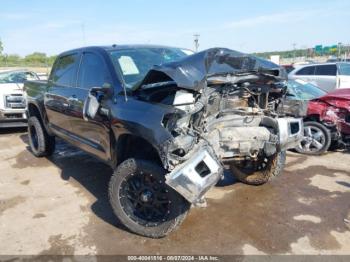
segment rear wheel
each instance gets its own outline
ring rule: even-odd
[[[270,157],[262,156],[256,161],[243,161],[239,164],[231,165],[231,170],[237,179],[242,182],[251,185],[260,185],[265,183],[280,175],[284,167],[286,160],[286,151],[282,151],[271,156]]]
[[[53,136],[48,135],[48,134],[37,117],[33,116],[28,119],[28,132],[29,142],[31,150],[35,156],[40,157],[52,155],[55,149],[55,137]]]
[[[294,149],[300,153],[312,155],[319,155],[325,153],[330,148],[331,142],[331,135],[329,130],[323,125],[317,122],[311,121],[313,122],[304,122],[304,136],[302,140],[299,145]]]
[[[115,214],[122,223],[131,231],[137,234],[153,238],[159,238],[165,236],[179,226],[184,219],[189,209],[190,205],[184,198],[171,188],[165,184],[165,172],[160,166],[149,161],[130,158],[119,165],[111,179],[109,186],[109,199]]]

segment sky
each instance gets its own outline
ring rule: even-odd
[[[133,44],[157,44],[194,49],[193,37],[196,33],[200,34],[199,41],[199,50],[215,47],[224,47],[248,53],[266,51],[291,50],[294,42],[297,48],[313,47],[318,44],[331,45],[341,42],[345,44],[350,44],[350,0],[243,0],[131,0],[62,0],[58,1],[38,0],[0,0],[0,37],[4,47],[4,53],[26,55],[35,51],[44,52],[51,56],[69,49],[90,45]]]

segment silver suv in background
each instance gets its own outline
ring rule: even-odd
[[[299,66],[291,72],[289,73],[288,78],[293,80],[300,79],[318,86],[318,87],[327,92],[331,91],[338,88],[350,88],[350,63],[342,62],[335,63],[311,64]]]

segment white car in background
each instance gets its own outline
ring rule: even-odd
[[[317,86],[324,91],[329,92],[335,89],[342,88],[350,88],[350,63],[344,62],[338,62],[336,63],[310,64],[306,65],[301,65],[289,73],[288,78],[293,80],[300,79],[313,84]]]
[[[18,127],[27,125],[26,110],[26,103],[25,94],[23,90],[23,83],[27,80],[39,80],[39,78],[34,72],[26,70],[14,70],[12,71],[8,71],[0,72],[0,128],[7,127]]]

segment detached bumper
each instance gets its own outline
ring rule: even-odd
[[[222,175],[223,169],[220,163],[213,155],[208,147],[203,147],[196,152],[186,161],[180,165],[176,167],[173,171],[166,176],[166,183],[175,190],[179,193],[191,203],[195,203],[199,201],[209,189],[215,185],[218,181]]]
[[[287,118],[281,118],[277,119],[278,123],[279,135],[279,150],[281,151],[294,148],[299,144],[303,137],[303,120],[300,118],[291,118],[285,117]]]

